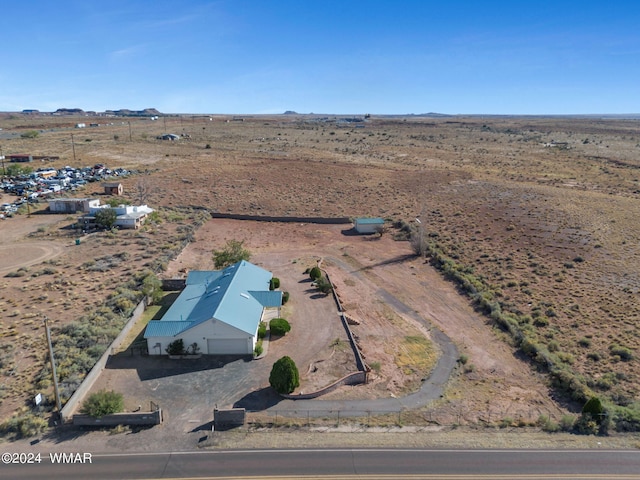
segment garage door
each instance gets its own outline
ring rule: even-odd
[[[218,355],[229,354],[248,354],[247,339],[207,339],[208,354]]]

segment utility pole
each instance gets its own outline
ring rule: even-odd
[[[74,162],[74,166],[77,166],[76,157],[75,147],[74,138],[73,134],[71,134],[72,145],[73,155]]]
[[[129,133],[129,140],[132,141],[132,136],[131,123],[132,122],[128,121]]]
[[[25,189],[24,192],[26,202],[27,206],[27,217],[30,218],[30,201],[29,203],[30,197],[30,193],[28,189]]]
[[[5,162],[5,158],[3,154],[2,148],[0,145],[0,158],[2,161],[3,175],[6,176]]]
[[[61,403],[59,393],[57,377],[54,355],[49,327],[47,322],[48,318],[45,315],[44,322],[46,335],[48,346],[53,378],[56,406],[59,414],[61,414]]]

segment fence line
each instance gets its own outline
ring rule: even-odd
[[[106,366],[108,359],[120,346],[127,336],[132,327],[143,314],[147,304],[147,299],[143,297],[143,300],[137,305],[128,321],[118,335],[85,377],[81,384],[75,391],[66,403],[60,412],[63,422],[71,418],[77,407],[95,383]]]
[[[288,426],[315,428],[325,427],[330,428],[345,426],[371,428],[379,427],[384,428],[410,427],[414,428],[470,426],[494,426],[503,428],[516,427],[534,426],[549,422],[560,423],[563,419],[556,414],[542,409],[525,410],[510,413],[506,410],[488,410],[483,414],[470,415],[467,411],[462,409],[448,412],[402,410],[392,411],[370,410],[302,410],[281,410],[247,413],[246,428],[252,428]]]
[[[273,216],[253,215],[226,213],[210,212],[211,218],[242,220],[273,222],[313,223],[316,224],[352,224],[351,219],[347,217],[306,217],[284,216]]]

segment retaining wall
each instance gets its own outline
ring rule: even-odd
[[[335,390],[340,386],[345,385],[354,385],[367,383],[367,371],[360,371],[349,374],[330,385],[320,390],[311,393],[294,395],[290,394],[280,394],[284,398],[294,400],[303,400],[312,399],[331,392]]]
[[[92,426],[99,427],[106,426],[129,425],[157,425],[162,423],[162,411],[158,410],[153,412],[129,413],[119,413],[108,415],[98,418],[92,417],[88,415],[73,415],[73,426]]]
[[[344,327],[347,333],[351,347],[354,353],[356,361],[356,365],[359,371],[366,373],[368,371],[354,337],[350,328],[339,299],[334,289],[332,287],[332,294],[337,306]],[[328,281],[333,285],[327,272],[324,271]],[[366,383],[366,376],[365,381]]]
[[[244,408],[233,408],[231,409],[214,409],[214,427],[216,430],[236,427],[245,425],[246,411]]]
[[[132,315],[120,333],[103,354],[86,376],[83,381],[63,407],[61,413],[62,421],[64,422],[70,419],[73,413],[89,391],[106,365],[108,359],[121,345],[126,338],[131,329],[144,312],[148,300],[144,298],[133,311]]]
[[[186,285],[186,279],[174,278],[170,279],[162,279],[162,290],[167,291],[179,291],[184,289]]]

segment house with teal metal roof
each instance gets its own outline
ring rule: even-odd
[[[272,273],[244,260],[219,271],[193,271],[189,273],[185,283],[185,288],[160,320],[149,321],[144,334],[150,355],[165,355],[168,344],[182,338],[185,348],[197,343],[201,354],[217,355],[228,354],[249,355],[253,353],[257,339],[257,331],[266,309],[279,308],[282,304],[282,292],[268,290]]]

